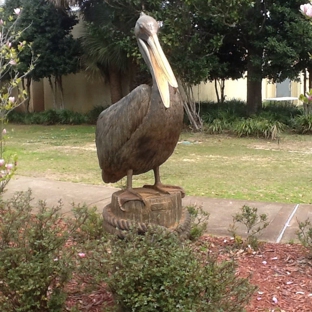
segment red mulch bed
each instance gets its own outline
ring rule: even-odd
[[[237,274],[242,277],[251,276],[250,280],[252,284],[256,285],[258,288],[246,308],[247,312],[267,311],[274,312],[299,312],[312,311],[312,262],[308,257],[308,253],[306,249],[298,244],[283,244],[265,243],[261,244],[258,251],[249,250],[249,251],[238,250],[233,248],[233,240],[229,238],[221,238],[205,236],[196,242],[195,249],[199,246],[208,245],[211,253],[219,255],[219,259],[229,259],[234,257],[238,265]],[[114,300],[111,295],[106,289],[104,284],[101,290],[88,295],[83,294],[83,285],[77,285],[74,280],[68,287],[69,296],[67,303],[67,307],[79,306],[79,311],[100,312],[105,304],[112,305]]]

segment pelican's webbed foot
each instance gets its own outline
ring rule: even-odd
[[[122,193],[118,195],[118,202],[119,206],[122,211],[126,211],[126,209],[124,209],[124,204],[127,202],[131,201],[135,201],[135,200],[143,202],[148,210],[150,205],[148,201],[146,201],[143,195],[133,189],[125,189]]]
[[[183,188],[178,186],[169,185],[165,185],[160,182],[158,182],[153,185],[145,185],[142,187],[146,188],[150,188],[155,190],[161,193],[168,194],[179,192],[181,193],[181,197],[184,198],[185,196],[185,192]]]

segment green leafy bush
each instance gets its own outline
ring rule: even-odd
[[[200,103],[200,114],[204,122],[209,124],[215,119],[219,119],[227,122],[228,123],[232,122],[238,118],[245,117],[246,115],[246,103],[242,101],[233,99],[234,100],[228,100],[221,104],[212,102],[206,102]]]
[[[205,256],[196,254],[189,243],[180,241],[178,237],[162,229],[151,229],[143,236],[131,231],[122,240],[104,233],[102,226],[102,218],[95,208],[90,209],[85,206],[73,207],[73,216],[65,219],[61,213],[61,204],[54,208],[47,208],[44,202],[40,202],[34,211],[31,205],[31,191],[18,193],[9,201],[0,201],[0,310],[6,312],[41,311],[63,311],[66,298],[65,287],[74,274],[76,279],[81,278],[84,282],[88,281],[90,288],[101,287],[106,283],[114,296],[116,304],[125,311],[217,311],[243,311],[255,288],[251,286],[247,278],[238,278],[235,273],[236,265],[231,261],[218,262],[207,253]]]
[[[302,107],[295,105],[291,103],[279,102],[281,103],[275,102],[265,102],[263,105],[262,111],[260,112],[259,116],[263,118],[268,119],[272,121],[278,121],[283,124],[287,126],[291,126],[292,122],[292,120],[294,117],[302,115],[303,113]]]
[[[90,122],[86,114],[81,114],[67,109],[61,110],[50,109],[42,112],[37,112],[25,113],[12,111],[9,115],[8,118],[9,121],[14,123],[31,124],[43,124],[47,125],[64,124],[72,124],[76,125]]]
[[[209,213],[205,212],[201,206],[198,206],[195,205],[191,206],[187,206],[186,208],[188,211],[191,217],[191,227],[190,231],[189,238],[191,241],[195,241],[197,239],[202,236],[207,229],[209,216]]]
[[[305,132],[310,132],[311,126],[309,122],[302,117],[303,113],[303,109],[291,103],[264,102],[261,112],[251,117],[247,118],[246,113],[246,106],[245,102],[237,100],[232,100],[219,104],[211,102],[200,104],[201,109],[200,113],[208,133],[221,133],[228,131],[238,136],[249,136],[276,139],[280,133],[290,128],[293,128],[300,133],[305,133],[304,130],[309,129]]]
[[[202,258],[194,253],[188,243],[180,241],[175,235],[161,229],[157,230],[153,229],[141,236],[134,232],[130,232],[123,240],[115,238],[108,244],[99,243],[91,248],[86,257],[81,261],[85,273],[96,278],[98,282],[106,282],[114,297],[119,310],[124,312],[131,311],[135,312],[140,311],[144,312],[155,311],[220,311],[235,312],[244,311],[244,307],[248,302],[255,289],[246,278],[240,278],[235,275],[236,264],[231,261],[218,262],[207,253],[207,256]],[[102,256],[106,254],[106,259]]]
[[[77,262],[81,248],[81,244],[94,236],[94,209],[91,210],[84,206],[75,208],[74,218],[65,219],[61,213],[61,202],[57,207],[49,208],[40,200],[35,210],[31,205],[31,190],[27,192],[20,192],[9,200],[0,202],[0,311],[7,312],[26,312],[63,311],[66,298],[64,287],[71,278],[73,273],[76,269]],[[79,241],[74,241],[79,236]]]
[[[96,124],[98,117],[100,114],[105,108],[104,106],[98,105],[99,106],[95,106],[92,110],[89,111],[87,115],[88,117],[88,122],[91,124]]]
[[[13,122],[19,124],[25,123],[24,120],[24,114],[21,113],[15,110],[13,110],[8,114],[7,119],[9,122]]]
[[[48,209],[43,202],[40,202],[38,210],[34,216],[32,213],[32,208],[30,204],[31,198],[31,191],[25,193],[19,193],[7,202],[1,202],[0,209],[1,220],[0,225],[0,311],[60,311],[65,299],[65,295],[63,289],[64,285],[69,279],[74,268],[74,264],[68,255],[69,249],[63,249],[64,245],[68,238],[68,233],[60,223],[59,207]]]
[[[243,245],[243,247],[249,246],[256,250],[259,244],[257,235],[258,236],[261,232],[265,228],[270,224],[267,220],[267,214],[258,214],[258,209],[255,207],[251,207],[244,205],[241,209],[241,213],[236,213],[233,217],[233,224],[229,226],[229,231],[234,238],[236,245]],[[242,238],[237,235],[237,223],[243,224],[246,228],[246,233],[247,235],[245,243]]]
[[[309,256],[311,259],[312,255],[312,225],[310,220],[309,218],[304,221],[297,221],[298,223],[299,228],[296,234],[301,244],[309,250]]]
[[[106,235],[103,225],[103,219],[102,214],[99,213],[96,207],[89,208],[85,205],[80,205],[72,207],[73,218],[66,221],[70,224],[73,229],[76,224],[80,224],[79,229],[72,234],[75,241],[79,243],[86,243],[87,241],[91,241],[98,240],[102,238]]]
[[[311,134],[312,132],[312,115],[303,115],[299,116],[295,116],[297,117],[293,118],[292,125],[294,131],[300,134]]]
[[[278,121],[273,121],[259,117],[255,117],[253,118],[242,119],[235,122],[232,129],[233,133],[240,137],[247,136],[253,136],[274,139],[276,139],[280,133],[286,126]]]
[[[206,130],[208,133],[213,134],[220,134],[224,132],[226,130],[228,130],[229,126],[227,122],[225,120],[217,119],[219,118],[215,119],[210,123],[207,125]]]

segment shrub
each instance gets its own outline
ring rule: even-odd
[[[218,119],[214,119],[211,123],[208,124],[206,128],[208,133],[213,134],[220,134],[226,130],[227,130],[229,126],[227,122],[223,120],[221,120],[217,118]]]
[[[57,207],[49,208],[41,200],[35,210],[31,205],[31,190],[27,192],[20,192],[9,200],[0,202],[0,310],[4,312],[12,312],[34,311],[42,312],[63,311],[66,295],[64,288],[66,284],[71,278],[77,263],[79,246],[72,239],[79,236],[79,242],[86,242],[93,234],[93,219],[94,209],[90,210],[84,206],[75,208],[74,219],[65,219],[61,213],[61,202]]]
[[[86,243],[87,241],[91,241],[98,240],[105,237],[105,231],[103,225],[103,221],[102,214],[99,214],[96,207],[89,208],[85,205],[81,206],[79,205],[77,206],[73,206],[72,210],[73,214],[73,219],[69,219],[67,223],[71,224],[72,228],[75,228],[75,224],[80,224],[79,229],[73,233],[73,238],[76,242],[81,243]]]
[[[302,134],[311,134],[312,132],[312,115],[302,115],[300,116],[295,116],[297,117],[293,118],[292,125],[293,128],[297,133]]]
[[[105,108],[106,107],[102,106],[98,105],[100,106],[95,106],[93,109],[88,112],[88,122],[91,124],[96,124],[98,117],[100,114]]]
[[[211,102],[201,104],[201,116],[204,122],[208,124],[212,124],[215,119],[219,119],[221,121],[226,125],[232,123],[238,118],[240,118],[246,115],[245,110],[246,112],[246,105],[243,101],[237,100],[232,100],[228,101],[223,102],[225,103],[219,104]]]
[[[301,107],[298,106],[291,103],[279,102],[281,103],[273,102],[267,102],[269,103],[264,103],[263,106],[262,110],[259,116],[268,119],[272,121],[278,121],[285,125],[289,126],[292,124],[292,120],[294,117],[302,115],[303,111]]]
[[[251,207],[244,205],[241,209],[241,213],[236,213],[233,217],[233,223],[234,224],[230,225],[229,231],[233,236],[236,244],[239,245],[243,244],[243,247],[251,246],[254,249],[258,249],[258,236],[262,230],[266,228],[270,224],[267,221],[267,214],[258,214],[258,209],[255,207]],[[245,242],[243,242],[242,238],[237,235],[237,223],[243,224],[246,228],[247,237]]]
[[[87,115],[65,109],[62,110],[57,110],[58,118],[59,118],[58,121],[59,124],[70,124],[77,125],[85,123],[89,122],[88,121]]]
[[[34,112],[26,113],[13,111],[9,113],[8,119],[10,122],[24,124],[42,124],[46,125],[65,124],[77,125],[87,123],[94,123],[96,121],[89,119],[93,117],[94,112],[89,114],[83,114],[69,110],[65,109],[61,110],[50,109],[45,111],[39,112]]]
[[[87,118],[85,114],[80,114],[80,113],[65,109],[61,110],[50,109],[43,112],[41,112],[42,117],[41,119],[41,123],[48,125],[61,124],[80,124],[85,123],[87,122]]]
[[[18,112],[10,112],[8,120],[13,123],[30,124],[43,124],[47,125],[64,124],[79,124],[85,122],[86,118],[77,113],[67,110],[58,110],[51,109],[41,112],[32,112],[28,113]]]
[[[24,114],[15,110],[13,110],[8,114],[7,119],[10,123],[11,122],[19,124],[23,124],[24,122]]]
[[[60,207],[48,210],[42,201],[40,204],[38,212],[34,216],[32,213],[32,208],[30,204],[31,198],[31,191],[25,193],[19,193],[7,202],[1,202],[0,211],[1,218],[0,229],[0,279],[2,282],[0,285],[0,303],[1,311],[60,311],[59,307],[64,303],[65,296],[62,290],[64,283],[68,281],[70,274],[74,267],[74,263],[68,260],[67,251],[62,248],[68,238],[68,234],[59,222],[60,220],[59,213]]]
[[[278,121],[273,121],[259,117],[255,117],[253,118],[241,119],[234,124],[232,128],[233,133],[240,137],[247,136],[253,136],[273,139],[277,138],[279,134],[286,126]]]
[[[91,250],[83,260],[86,274],[96,276],[97,281],[106,282],[114,297],[120,311],[140,311],[144,312],[153,311],[219,311],[236,312],[243,311],[255,288],[249,284],[248,279],[240,278],[235,275],[236,264],[231,261],[218,262],[209,256],[201,258],[194,253],[188,243],[182,242],[173,234],[166,231],[153,229],[140,236],[135,232],[131,232],[122,240],[113,238],[110,244],[103,244],[99,242],[96,247],[93,245]]]
[[[297,220],[299,228],[296,234],[301,244],[308,249],[310,259],[312,256],[312,228],[310,219],[309,218],[302,222],[301,220],[301,222]]]
[[[239,136],[253,136],[274,139],[278,137],[279,133],[284,131],[289,127],[293,127],[295,119],[303,114],[302,108],[289,103],[264,102],[262,111],[258,114],[251,117],[247,118],[246,113],[246,106],[245,102],[237,100],[232,100],[219,104],[211,102],[207,103],[201,103],[201,116],[209,133],[221,133],[225,131],[229,131]]]
[[[206,230],[208,225],[209,213],[205,212],[202,207],[192,206],[187,206],[186,208],[188,211],[191,217],[191,227],[189,237],[190,240],[193,241],[201,237]]]

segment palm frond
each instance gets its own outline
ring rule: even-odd
[[[74,1],[76,0],[48,0],[52,3],[57,7],[62,8],[67,8],[71,5],[74,5],[79,3],[79,1],[78,0]]]

